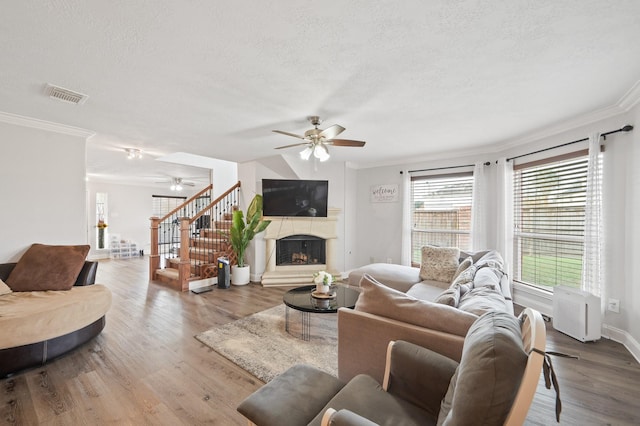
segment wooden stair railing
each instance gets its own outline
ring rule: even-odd
[[[240,186],[238,182],[213,201],[204,206],[200,206],[196,209],[191,209],[191,215],[180,215],[185,211],[185,207],[202,197],[212,186],[207,187],[162,218],[151,218],[151,227],[152,249],[149,266],[150,279],[162,281],[182,291],[188,291],[190,281],[199,279],[210,278],[217,276],[217,258],[224,256],[230,259],[230,264],[237,263],[228,239],[228,230],[230,226],[232,210],[237,209]],[[168,251],[165,237],[165,245],[159,243],[159,234],[164,222],[165,233],[168,226],[172,229]],[[173,233],[180,235],[174,242]]]

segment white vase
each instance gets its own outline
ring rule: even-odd
[[[320,284],[316,284],[316,292],[319,293],[325,294],[329,293],[330,287],[329,285]]]
[[[231,284],[236,285],[247,285],[250,281],[250,266],[240,267],[234,264],[231,269]]]

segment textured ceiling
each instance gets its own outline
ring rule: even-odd
[[[300,134],[311,127],[304,117],[318,113],[326,120],[320,128],[336,123],[348,128],[340,137],[367,141],[365,148],[331,148],[332,160],[350,161],[362,166],[414,160],[442,152],[498,145],[543,128],[614,105],[640,78],[640,0],[561,1],[557,0],[467,1],[440,0],[420,1],[256,1],[92,0],[2,1],[0,27],[0,111],[96,131],[88,146],[88,172],[95,178],[157,181],[161,176],[204,177],[206,171],[153,160],[176,151],[240,163],[284,153],[273,149],[297,140],[270,132],[273,128]],[[51,83],[90,95],[85,105],[69,105],[43,96],[44,83]],[[124,147],[141,148],[146,154],[141,162],[124,162]],[[296,156],[298,148],[283,152]]]

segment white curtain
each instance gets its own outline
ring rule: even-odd
[[[471,250],[474,251],[484,250],[488,248],[488,238],[486,214],[489,193],[488,194],[484,162],[479,162],[475,164],[473,175],[474,181],[473,183],[471,225]]]
[[[401,260],[402,265],[411,266],[411,232],[412,228],[411,213],[411,178],[408,170],[404,170],[402,176],[403,176],[402,181],[403,186],[402,189],[402,233]]]
[[[585,214],[585,230],[582,275],[582,289],[600,298],[604,307],[603,282],[602,248],[603,244],[602,201],[602,167],[600,153],[600,134],[596,133],[591,135],[589,139],[589,159],[587,175]]]
[[[505,264],[505,270],[513,280],[511,274],[513,262],[513,215],[513,162],[501,157],[498,161],[497,180],[497,196],[496,200],[497,208],[496,220],[497,226],[497,240],[496,249],[502,254]]]

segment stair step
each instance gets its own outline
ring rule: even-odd
[[[204,229],[204,228],[200,230],[200,237],[209,238],[228,238],[229,230],[229,228],[219,229],[210,229],[208,228]]]
[[[170,268],[167,268],[163,269],[158,269],[156,272],[157,275],[175,280],[178,280],[179,276],[179,273],[177,269]]]
[[[214,222],[216,231],[217,230],[227,230],[231,228],[232,222],[231,220],[219,220]]]
[[[192,246],[201,247],[209,247],[220,246],[226,244],[228,240],[225,236],[211,237],[200,237],[195,237],[191,239]]]

